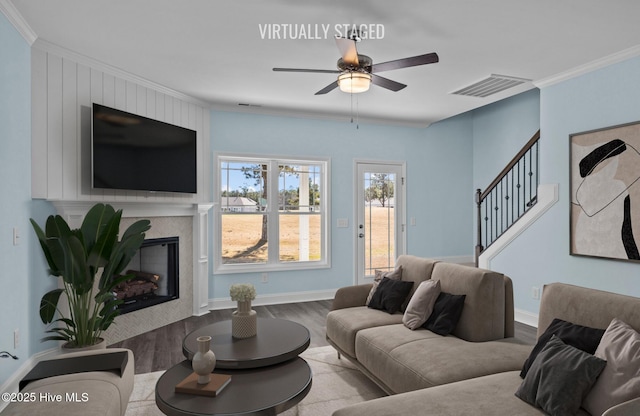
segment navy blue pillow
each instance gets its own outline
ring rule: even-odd
[[[423,327],[439,335],[445,336],[454,331],[461,316],[466,295],[455,295],[445,292],[441,292],[436,301],[431,315],[423,325]]]
[[[578,325],[570,322],[555,318],[538,340],[530,355],[524,363],[520,376],[524,378],[537,356],[551,338],[555,334],[562,341],[566,344],[593,355],[595,352],[605,331],[605,330]]]
[[[384,277],[380,282],[370,301],[368,306],[371,308],[386,311],[391,314],[398,312],[407,297],[413,286],[414,282],[410,281],[393,280],[386,277]]]

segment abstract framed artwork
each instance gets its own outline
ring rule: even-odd
[[[636,122],[570,135],[570,195],[571,199],[570,218],[570,254],[640,262],[640,122]]]

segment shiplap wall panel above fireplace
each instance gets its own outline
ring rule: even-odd
[[[126,73],[44,42],[37,41],[32,49],[32,197],[51,200],[74,201],[99,201],[192,203],[207,202],[211,200],[209,188],[211,170],[209,154],[210,120],[209,110],[206,105],[181,94]],[[197,168],[198,194],[156,193],[131,191],[91,189],[91,106],[94,102],[161,121],[192,129],[197,132]]]
[[[123,209],[123,218],[139,217],[181,223],[185,217],[189,217],[185,238],[189,239],[188,272],[181,277],[188,279],[189,283],[181,283],[181,308],[180,319],[190,312],[196,315],[208,312],[208,281],[209,275],[208,246],[210,227],[208,218],[211,207],[210,112],[207,104],[160,85],[38,39],[31,47],[32,85],[32,198],[50,200],[58,212],[75,226],[79,226],[86,211],[96,202],[110,203],[117,209]],[[197,135],[197,194],[128,191],[91,189],[91,107],[93,102],[194,130]],[[148,235],[169,236],[156,226]]]

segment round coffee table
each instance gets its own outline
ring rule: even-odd
[[[245,369],[269,366],[287,361],[296,357],[310,345],[310,334],[307,328],[300,324],[288,320],[269,318],[258,318],[257,325],[257,335],[251,338],[237,339],[232,337],[231,320],[219,322],[199,328],[186,336],[183,342],[183,353],[188,360],[192,359],[198,348],[196,339],[200,336],[209,335],[211,339],[210,347],[216,356],[216,369]]]
[[[299,357],[292,360],[269,366],[244,370],[217,370],[213,372],[232,375],[231,382],[216,397],[212,397],[175,393],[175,386],[193,372],[190,361],[186,360],[167,370],[159,379],[156,386],[156,403],[159,409],[168,416],[223,415],[272,415],[280,413],[299,403],[309,392],[312,382],[312,372],[306,361]]]

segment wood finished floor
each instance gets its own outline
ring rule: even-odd
[[[189,333],[202,326],[229,319],[233,308],[224,310],[215,310],[205,315],[198,317],[194,316],[111,345],[109,347],[116,347],[127,348],[133,351],[135,358],[135,373],[139,374],[167,369],[185,359],[182,353],[182,340]],[[325,338],[325,320],[331,306],[331,300],[263,306],[254,306],[253,308],[260,317],[270,317],[290,320],[300,323],[309,329],[311,336],[310,348],[319,347],[329,345]],[[536,329],[532,327],[516,322],[515,329],[516,338],[528,344],[534,344],[536,337]]]

